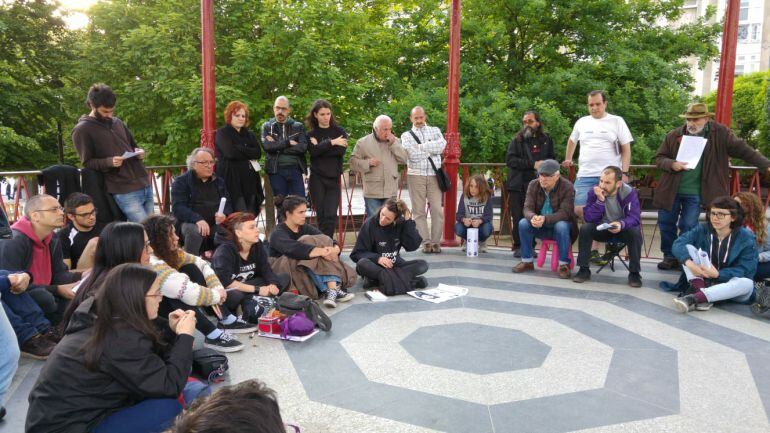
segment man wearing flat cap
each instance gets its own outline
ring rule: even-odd
[[[661,249],[665,259],[657,265],[662,270],[678,269],[680,264],[672,254],[672,245],[677,236],[677,225],[680,235],[696,226],[701,208],[709,205],[715,198],[730,194],[729,185],[729,158],[739,158],[749,165],[758,167],[762,173],[770,170],[770,161],[735,135],[729,128],[711,120],[712,115],[705,103],[691,103],[681,117],[685,119],[685,124],[668,133],[656,154],[656,165],[661,171],[660,183],[655,191],[653,204],[658,210],[658,222],[661,235]],[[707,138],[705,148],[697,166],[691,167],[686,163],[676,160],[682,140],[685,135],[697,136]]]
[[[578,233],[577,221],[574,211],[575,190],[572,183],[560,176],[559,170],[560,166],[557,161],[550,159],[542,162],[537,170],[538,178],[531,181],[528,186],[525,200],[523,213],[524,217],[519,221],[518,228],[521,241],[521,262],[513,268],[513,273],[519,273],[534,270],[533,257],[533,242],[535,238],[555,240],[558,246],[559,260],[558,274],[560,278],[565,279],[570,278],[571,245],[577,237]]]

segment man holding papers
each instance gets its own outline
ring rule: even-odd
[[[729,195],[729,170],[730,158],[738,158],[750,165],[757,166],[763,173],[770,168],[770,161],[735,135],[730,129],[712,120],[706,104],[694,103],[688,106],[686,111],[682,116],[687,123],[668,133],[656,154],[656,164],[662,171],[658,187],[655,192],[653,205],[659,209],[658,220],[661,236],[661,249],[665,259],[657,265],[659,269],[666,270],[676,269],[680,264],[672,252],[672,245],[677,235],[677,225],[680,235],[696,226],[703,202],[709,203],[719,196]]]
[[[673,299],[677,309],[684,313],[695,310],[708,310],[715,301],[730,300],[748,304],[754,299],[754,283],[752,279],[757,267],[758,258],[755,238],[749,229],[743,227],[743,213],[738,202],[727,195],[714,200],[707,210],[708,222],[701,224],[679,237],[673,244],[672,250],[674,255],[683,265],[688,283],[688,287],[684,295]]]

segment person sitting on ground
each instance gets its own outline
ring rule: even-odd
[[[224,179],[214,174],[215,154],[210,148],[200,147],[193,150],[187,158],[188,171],[175,179],[171,186],[172,202],[172,213],[178,221],[178,231],[182,236],[185,251],[194,255],[200,255],[203,251],[216,249],[215,238],[216,229],[232,211],[232,201],[226,188]],[[223,213],[219,213],[220,202],[224,197],[225,203]]]
[[[579,269],[572,281],[581,283],[590,279],[589,263],[592,251],[592,245],[594,241],[606,242],[613,239],[625,244],[629,253],[629,267],[628,284],[632,287],[641,287],[640,262],[642,245],[643,241],[640,224],[641,212],[638,196],[635,189],[622,181],[622,170],[616,166],[609,166],[602,171],[598,185],[588,192],[586,204],[583,211],[585,223],[579,229],[579,250],[577,262]],[[597,230],[601,224],[608,224],[612,227],[605,230]]]
[[[763,308],[770,306],[770,285],[766,281],[770,276],[770,224],[768,224],[765,215],[765,209],[760,200],[757,194],[746,192],[740,192],[733,197],[740,205],[745,213],[744,226],[754,233],[756,237],[758,253],[758,260],[757,269],[754,277],[756,296],[756,302],[761,312]]]
[[[492,224],[493,210],[491,195],[487,182],[482,175],[475,175],[466,183],[461,200],[459,200],[456,218],[455,232],[464,242],[467,238],[467,232],[468,228],[478,228],[478,243],[480,252],[486,252],[486,241],[490,236],[494,229]]]
[[[253,294],[263,297],[275,296],[287,289],[290,284],[290,277],[286,274],[275,274],[269,264],[267,252],[259,237],[259,231],[254,214],[237,212],[229,216],[222,225],[228,239],[220,245],[215,252],[212,261],[212,265],[220,281],[227,290],[228,294],[224,305],[230,310],[234,311]]]
[[[30,198],[24,206],[24,216],[12,226],[13,238],[0,241],[0,268],[14,272],[23,271],[30,274],[32,282],[25,292],[41,307],[50,323],[58,324],[69,300],[75,296],[72,290],[82,273],[69,271],[63,260],[63,254],[58,237],[53,236],[54,229],[61,228],[64,224],[64,210],[56,199],[49,195],[42,194]]]
[[[567,179],[560,176],[558,162],[554,160],[543,160],[538,169],[538,178],[531,181],[528,185],[524,208],[524,217],[519,222],[518,226],[521,242],[521,262],[513,268],[514,274],[534,270],[533,255],[533,242],[535,238],[546,239],[555,239],[558,247],[559,259],[558,273],[560,278],[565,279],[570,278],[571,245],[577,237],[578,230],[576,217],[574,213],[574,201],[575,191],[573,185]]]
[[[366,221],[360,231],[355,246],[349,257],[356,263],[356,272],[364,278],[364,288],[378,287],[383,294],[390,296],[403,294],[410,290],[427,288],[427,280],[422,275],[428,271],[428,263],[424,260],[407,261],[399,254],[402,247],[407,251],[414,251],[420,247],[422,241],[410,212],[405,202],[401,200],[388,199],[378,212]]]
[[[282,222],[276,226],[269,239],[269,248],[272,266],[275,271],[289,273],[293,286],[302,294],[317,300],[323,293],[325,305],[330,308],[336,307],[336,302],[348,302],[355,296],[345,290],[354,284],[357,278],[353,269],[339,261],[340,249],[338,244],[315,227],[306,223],[307,202],[301,197],[290,195],[275,202]]]
[[[179,239],[175,231],[175,218],[169,215],[153,215],[146,219],[143,224],[153,251],[150,257],[150,265],[158,272],[163,299],[160,308],[161,315],[178,309],[195,311],[197,328],[205,337],[204,346],[221,352],[232,352],[242,350],[244,345],[235,339],[230,333],[246,333],[255,331],[256,327],[245,322],[230,312],[224,304],[227,294],[209,263],[199,257],[184,252],[178,245]],[[199,307],[213,307],[215,313],[219,311],[219,327],[211,322]]]
[[[248,431],[262,433],[284,433],[288,432],[281,416],[275,392],[260,381],[252,379],[231,386],[227,386],[219,389],[206,398],[197,399],[184,414],[178,417],[173,427],[165,433],[216,433],[233,431],[232,419],[237,419],[241,425],[248,426]]]
[[[111,269],[123,263],[139,263],[148,266],[151,250],[147,236],[142,225],[138,223],[128,222],[113,222],[106,225],[99,236],[94,255],[93,266],[87,277],[85,278],[74,288],[75,296],[70,302],[60,325],[59,330],[65,330],[69,323],[70,318],[81,304],[92,297]]]
[[[26,423],[26,433],[76,432],[117,433],[160,431],[170,425],[182,408],[177,399],[186,387],[192,366],[195,323],[195,313],[176,310],[168,314],[168,322],[159,318],[158,307],[161,301],[160,278],[152,269],[139,264],[121,264],[111,270],[96,294],[96,308],[99,313],[94,320],[88,312],[79,310],[70,322],[64,337],[43,368],[30,394]]]
[[[69,222],[57,233],[61,246],[65,264],[71,269],[90,269],[93,264],[93,256],[97,239],[105,225],[96,221],[97,210],[91,197],[82,193],[73,193],[66,199],[64,206]]]
[[[707,210],[708,222],[699,225],[682,235],[673,242],[672,251],[674,256],[689,272],[685,271],[689,285],[687,293],[674,299],[674,303],[678,310],[684,313],[695,310],[707,311],[716,301],[731,300],[742,303],[750,303],[754,297],[754,286],[753,277],[756,271],[758,259],[755,236],[751,231],[743,226],[743,212],[738,202],[727,195],[715,199]],[[712,263],[705,265],[696,264],[691,258],[688,245],[707,253]]]
[[[30,275],[24,272],[14,273],[4,270],[0,272],[0,301],[13,330],[22,354],[26,357],[44,360],[48,357],[60,339],[60,335],[46,318],[42,310],[26,291],[30,282]]]

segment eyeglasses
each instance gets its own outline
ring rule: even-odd
[[[34,212],[59,212],[64,213],[64,208],[60,206],[56,207],[48,209],[41,209]]]
[[[75,213],[71,214],[74,215],[77,217],[81,217],[86,218],[97,215],[98,211],[99,210],[95,209],[90,212],[84,213]]]
[[[538,122],[534,119],[524,119],[526,120],[522,120],[522,123],[527,125],[536,123]]]
[[[145,297],[158,298],[159,298],[163,296],[162,293],[159,293],[155,294],[149,294],[145,295]]]
[[[722,220],[726,217],[728,217],[732,215],[730,212],[712,212],[714,211],[710,212],[710,216],[718,220]]]
[[[207,166],[211,166],[215,165],[215,161],[195,161],[195,163],[200,165]]]

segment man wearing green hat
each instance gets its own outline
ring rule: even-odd
[[[656,154],[656,165],[661,171],[661,177],[654,196],[653,204],[658,210],[658,220],[661,236],[661,249],[665,258],[658,265],[659,269],[666,270],[677,269],[680,264],[673,256],[671,249],[679,227],[679,235],[695,227],[702,207],[710,204],[713,199],[729,194],[729,158],[738,158],[753,166],[757,166],[761,172],[770,171],[770,161],[735,135],[729,128],[711,120],[712,115],[704,103],[691,103],[681,117],[685,119],[686,124],[668,133]],[[707,139],[702,156],[695,167],[689,167],[687,163],[676,160],[682,139],[684,135],[699,136]]]

